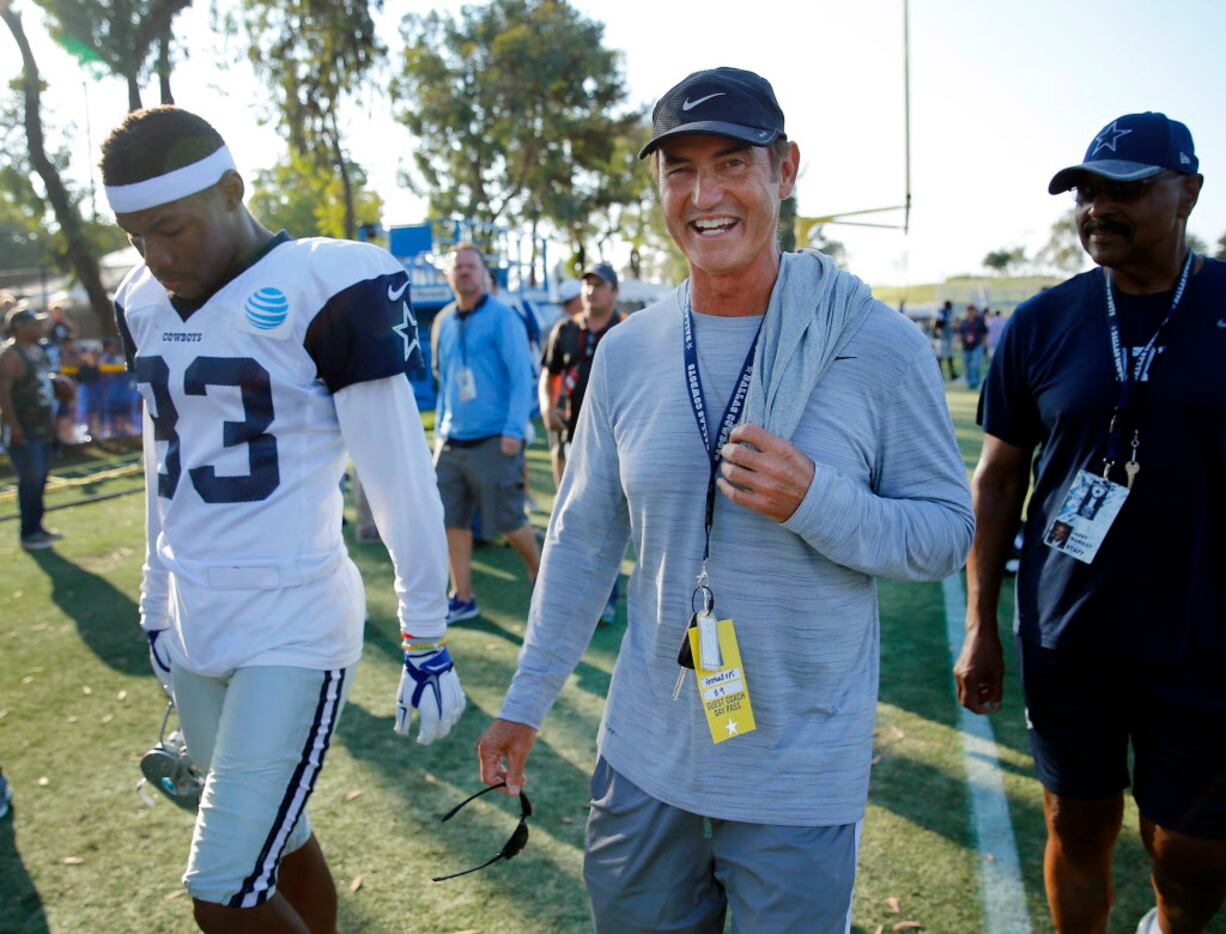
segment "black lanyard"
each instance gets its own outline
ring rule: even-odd
[[[1167,314],[1140,352],[1134,365],[1129,368],[1128,349],[1123,344],[1112,285],[1111,269],[1104,268],[1107,319],[1115,374],[1119,392],[1109,428],[1107,451],[1104,461],[1104,477],[1119,458],[1121,435],[1120,426],[1121,416],[1132,407],[1135,385],[1148,379],[1159,346],[1165,344],[1165,335],[1186,289],[1196,254],[1189,250]],[[1134,461],[1139,443],[1139,434],[1135,429],[1132,448]]]
[[[704,530],[705,536],[702,568],[699,578],[700,586],[705,587],[707,583],[707,569],[713,520],[718,469],[721,460],[720,451],[740,418],[753,370],[753,360],[761,328],[760,323],[741,368],[740,374],[724,411],[714,443],[709,428],[698,360],[698,356],[688,289],[686,289],[683,311],[683,347],[688,395],[701,438],[710,462],[709,480],[706,495]]]

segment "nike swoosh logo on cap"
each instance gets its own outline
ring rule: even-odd
[[[692,101],[687,98],[683,103],[681,107],[682,111],[688,111],[706,101],[719,96],[725,96],[727,92],[716,92]]]
[[[399,301],[407,289],[409,283],[406,281],[400,288],[395,290],[390,285],[387,290],[387,298],[389,302],[394,302]]]

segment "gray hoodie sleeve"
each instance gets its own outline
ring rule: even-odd
[[[588,646],[626,549],[630,531],[628,511],[621,484],[617,449],[608,406],[607,356],[602,345],[597,352],[567,465],[547,532],[542,562],[531,605],[527,629],[516,672],[498,717],[538,728]]]
[[[832,468],[819,463],[804,501],[784,524],[830,561],[870,575],[899,580],[932,580],[947,577],[963,565],[973,537],[974,523],[965,466],[958,449],[939,371],[928,348],[922,346],[876,415],[881,420],[871,490],[852,483]]]

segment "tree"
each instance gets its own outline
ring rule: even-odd
[[[263,223],[273,229],[285,229],[296,237],[317,236],[342,237],[346,235],[346,219],[340,177],[303,155],[290,153],[273,167],[255,173],[249,203],[254,214]],[[348,175],[355,190],[354,199],[358,223],[375,223],[381,215],[383,202],[377,194],[365,190],[366,178],[361,168],[351,162]]]
[[[1038,253],[1038,261],[1061,274],[1074,274],[1081,271],[1085,262],[1085,254],[1080,240],[1074,209],[1070,208],[1053,223],[1048,242]]]
[[[1218,250],[1215,257],[1220,260],[1226,260],[1226,234],[1223,234],[1217,242]]]
[[[635,183],[622,190],[617,176],[629,176],[624,163],[635,159],[618,148],[618,141],[634,134],[640,113],[615,114],[627,95],[617,52],[603,48],[604,24],[586,18],[565,0],[493,0],[484,6],[463,6],[457,18],[436,12],[406,16],[401,25],[406,48],[399,78],[395,83],[396,116],[422,143],[412,155],[417,177],[407,176],[414,190],[427,195],[434,215],[458,214],[489,222],[537,224],[546,219],[574,235],[581,218],[594,208],[633,202]]]
[[[1187,231],[1185,237],[1185,241],[1188,248],[1195,253],[1203,255],[1207,255],[1209,250],[1208,244],[1201,238]]]
[[[47,154],[41,112],[42,81],[19,15],[12,7],[11,0],[0,0],[0,14],[19,48],[23,65],[20,84],[22,96],[22,116],[30,165],[41,181],[54,213],[64,245],[64,251],[77,278],[88,295],[91,307],[97,316],[105,333],[113,333],[114,328],[110,302],[99,276],[96,252],[92,250],[77,206],[64,184],[59,171]]]
[[[247,55],[257,74],[266,80],[276,101],[278,120],[292,153],[312,160],[319,169],[330,168],[338,179],[344,212],[343,237],[354,238],[357,224],[352,162],[345,154],[338,115],[343,105],[360,95],[373,70],[386,54],[371,14],[372,0],[243,0],[238,14],[249,38]]]
[[[781,202],[777,233],[780,249],[784,252],[794,252],[797,248],[797,238],[796,231],[798,214],[796,198],[793,194]]]
[[[50,16],[52,37],[81,60],[98,62],[127,83],[130,111],[142,108],[140,82],[154,45],[158,45],[157,72],[159,76],[162,103],[172,103],[169,81],[170,71],[169,48],[173,18],[191,4],[191,0],[36,0]]]
[[[1025,264],[1027,260],[1024,247],[1016,247],[1012,249],[1001,249],[990,252],[983,258],[983,265],[999,275],[1005,275],[1011,272],[1018,273]]]

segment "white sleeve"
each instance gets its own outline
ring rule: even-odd
[[[401,631],[426,639],[441,638],[446,632],[448,557],[442,506],[430,453],[412,389],[403,374],[391,377],[355,383],[340,390],[333,396],[341,431],[370,505],[371,513],[393,563]]]
[[[140,599],[140,625],[144,631],[162,630],[169,627],[169,574],[158,558],[157,543],[162,528],[158,506],[158,477],[156,457],[156,442],[152,421],[146,407],[142,406],[143,459],[146,488],[146,550]]]

